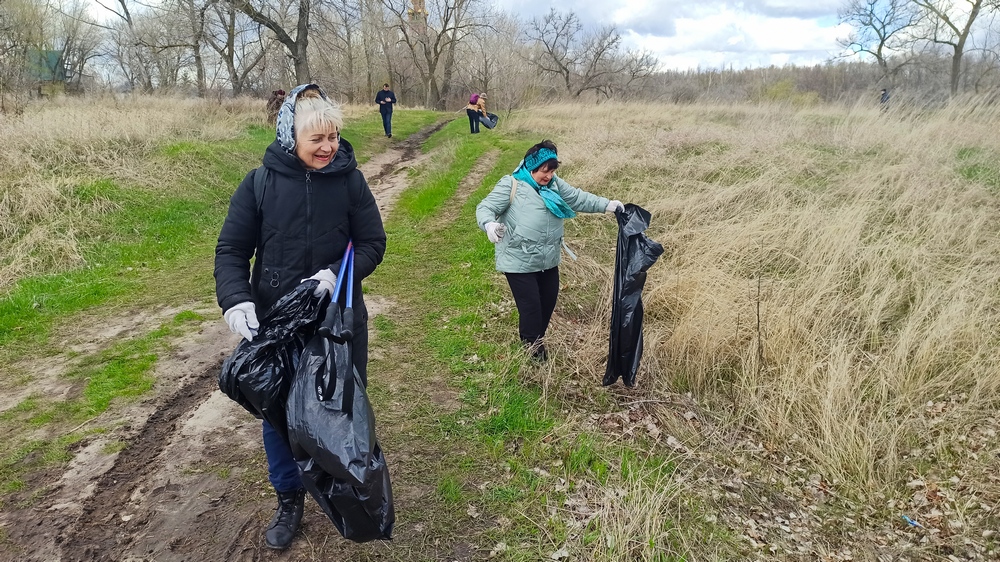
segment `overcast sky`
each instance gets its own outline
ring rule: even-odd
[[[493,0],[501,7],[526,19],[543,15],[553,7],[562,12],[573,10],[587,27],[610,23],[615,24],[630,47],[637,47],[651,51],[666,69],[684,70],[698,68],[742,68],[789,64],[808,65],[824,62],[840,52],[836,39],[848,36],[849,27],[838,25],[837,11],[847,0],[597,0],[553,2],[549,0]]]

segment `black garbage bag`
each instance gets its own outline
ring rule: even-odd
[[[267,421],[287,440],[286,401],[291,381],[290,375],[295,372],[303,349],[315,331],[320,315],[324,309],[321,305],[324,298],[312,296],[318,281],[311,280],[301,284],[280,299],[268,309],[260,320],[261,326],[257,336],[251,341],[243,339],[230,356],[223,363],[219,377],[219,388],[228,396],[257,417]]]
[[[375,435],[375,418],[363,383],[353,365],[350,342],[352,337],[353,315],[349,298],[342,317],[338,302],[331,302],[316,335],[305,346],[288,396],[287,413],[289,446],[299,463],[304,485],[324,510],[344,537],[359,542],[390,538],[395,519],[388,469]],[[347,277],[353,277],[353,256],[350,257],[351,271]],[[353,294],[351,284],[347,283],[347,295]]]
[[[635,204],[626,204],[623,211],[616,212],[619,229],[616,255],[614,293],[611,318],[608,363],[603,383],[606,387],[621,378],[626,386],[635,387],[636,377],[643,351],[643,337],[642,333],[643,315],[642,292],[646,279],[647,271],[664,251],[662,245],[645,236],[644,231],[648,228],[651,216],[649,212]]]
[[[301,477],[303,484],[344,537],[355,542],[367,542],[373,540],[391,540],[395,517],[389,473],[381,450],[377,444],[372,461],[378,465],[371,483],[365,486],[354,486],[333,477],[319,466],[311,459],[299,462]]]
[[[487,113],[487,116],[479,115],[479,119],[480,123],[489,129],[493,129],[496,125],[498,121],[499,117],[495,114],[491,113]]]
[[[313,459],[317,465],[334,477],[353,485],[363,486],[369,484],[379,468],[373,458],[377,446],[375,432],[375,418],[364,387],[352,364],[349,343],[339,335],[344,329],[338,303],[330,303],[323,325],[329,327],[330,335],[317,335],[308,342],[302,353],[295,376],[288,394],[287,413],[289,443],[296,460]]]

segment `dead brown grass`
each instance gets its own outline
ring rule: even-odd
[[[969,445],[983,424],[997,425],[996,408],[1000,377],[998,266],[1000,250],[1000,139],[1000,109],[978,105],[957,106],[934,114],[880,114],[873,109],[816,108],[797,112],[781,106],[601,106],[590,108],[552,106],[511,121],[509,127],[529,132],[540,122],[551,123],[547,135],[559,144],[563,176],[584,189],[640,204],[654,213],[650,234],[667,248],[646,284],[646,353],[641,384],[658,396],[686,390],[715,408],[724,421],[794,456],[804,455],[808,468],[859,499],[909,496],[903,484],[917,476],[943,480],[956,475],[975,488],[972,498],[1000,496],[987,474],[996,459],[979,445]],[[611,256],[565,264],[570,274],[603,284],[610,295]],[[580,362],[603,374],[600,356],[606,349],[606,329],[601,319],[589,335]],[[607,318],[607,305],[596,317]]]
[[[80,187],[101,178],[129,184],[146,184],[153,173],[150,160],[155,148],[173,140],[219,140],[235,138],[244,132],[248,124],[263,122],[262,101],[245,98],[221,101],[128,96],[94,99],[62,98],[28,107],[22,116],[0,116],[0,136],[6,140],[0,151],[0,289],[22,276],[80,264],[79,236],[92,226],[93,217],[114,206],[107,200],[83,200],[73,193]],[[157,181],[164,186],[171,185],[171,178],[157,169]]]

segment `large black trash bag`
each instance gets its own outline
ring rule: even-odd
[[[367,542],[373,540],[390,540],[395,520],[394,508],[389,473],[381,450],[376,443],[373,462],[378,468],[373,475],[372,482],[365,486],[354,486],[333,477],[321,468],[311,459],[299,462],[301,477],[303,484],[344,537],[355,542]]]
[[[489,129],[493,129],[497,124],[499,118],[496,114],[488,113],[487,112],[487,116],[479,115],[478,119],[482,125]]]
[[[344,333],[344,323],[352,324],[351,318],[342,318],[339,303],[329,304],[321,329],[305,346],[288,396],[287,415],[289,444],[302,469],[303,483],[345,537],[359,542],[390,538],[394,517],[388,469],[375,435],[375,418],[364,386],[352,363],[349,335]]]
[[[636,377],[643,351],[643,337],[642,333],[643,315],[642,292],[646,279],[647,271],[664,251],[662,246],[645,235],[644,231],[648,228],[651,216],[649,212],[635,204],[626,204],[624,210],[616,213],[619,229],[616,254],[614,294],[612,308],[608,363],[603,383],[606,387],[621,378],[626,386],[635,387]]]
[[[312,459],[323,469],[334,477],[359,486],[368,485],[378,470],[373,458],[376,447],[375,418],[363,384],[353,365],[348,341],[338,335],[343,332],[343,322],[338,303],[330,303],[323,325],[331,335],[318,335],[310,339],[302,353],[295,376],[288,394],[287,417],[289,443],[296,460]]]
[[[323,309],[323,297],[316,297],[312,294],[319,281],[310,280],[301,284],[278,300],[260,319],[261,326],[257,336],[251,341],[243,339],[222,366],[219,378],[219,387],[228,396],[254,415],[267,421],[287,440],[287,427],[285,406],[292,375],[298,365],[300,356],[308,340],[314,332]]]

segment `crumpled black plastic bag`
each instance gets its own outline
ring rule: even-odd
[[[288,441],[296,460],[311,458],[329,474],[352,485],[368,485],[377,469],[372,459],[376,448],[375,417],[364,387],[351,362],[345,344],[339,344],[327,337],[315,336],[307,344],[301,355],[297,370],[288,394],[287,407]],[[330,385],[331,381],[334,385],[330,400],[320,400],[318,387]]]
[[[642,325],[644,313],[642,299],[642,292],[646,279],[646,273],[664,251],[663,246],[649,238],[643,233],[649,226],[651,215],[648,211],[634,204],[626,204],[623,211],[616,212],[619,229],[615,266],[615,279],[610,331],[608,363],[602,385],[609,386],[621,378],[626,386],[631,387],[635,385],[643,349]]]
[[[311,459],[299,462],[301,477],[303,484],[344,537],[355,542],[366,542],[374,540],[391,540],[395,517],[389,472],[381,450],[377,444],[371,461],[378,469],[374,471],[372,480],[367,486],[353,486],[332,476],[320,467]]]
[[[394,514],[388,468],[375,435],[375,418],[364,386],[353,364],[349,342],[339,336],[344,329],[339,304],[329,306],[322,326],[329,329],[329,335],[318,334],[310,339],[302,353],[288,396],[287,405],[288,439],[291,450],[299,462],[304,484],[345,538],[359,542],[391,538]]]
[[[315,330],[325,298],[312,296],[318,281],[310,280],[297,286],[268,309],[260,320],[261,327],[256,337],[251,341],[243,339],[230,356],[223,363],[219,378],[219,389],[255,416],[267,420],[287,441],[286,401],[291,381],[289,377],[295,372],[303,349]]]
[[[487,113],[487,116],[479,115],[478,118],[481,124],[489,129],[493,129],[497,124],[499,117],[495,114],[491,113]]]

